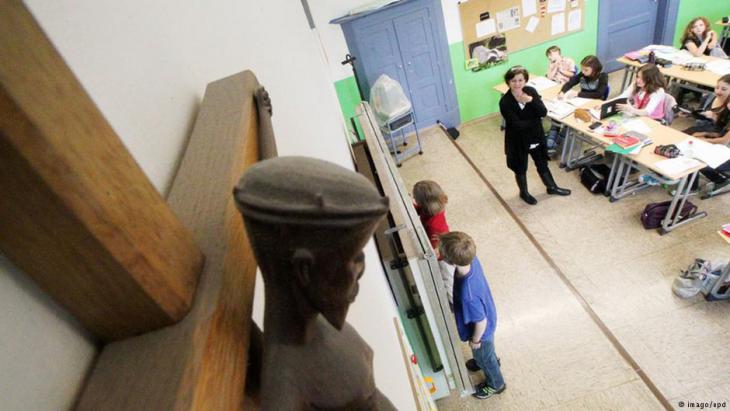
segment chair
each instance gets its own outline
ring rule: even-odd
[[[674,119],[675,115],[674,107],[678,106],[675,97],[668,93],[665,93],[664,101],[663,104],[664,116],[661,120],[660,123],[664,125],[671,125]]]
[[[610,95],[610,85],[608,85],[607,84],[606,89],[602,97],[602,100],[607,100],[609,95]]]

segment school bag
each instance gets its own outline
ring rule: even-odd
[[[590,192],[595,194],[605,192],[608,177],[610,173],[610,169],[607,165],[601,164],[594,164],[582,167],[581,166],[580,177],[580,181]]]
[[[665,202],[651,203],[646,206],[642,212],[640,219],[645,229],[655,229],[661,227],[661,222],[666,216],[670,207],[671,201],[663,201]],[[689,201],[686,201],[680,212],[679,221],[693,214],[697,211],[697,207]]]

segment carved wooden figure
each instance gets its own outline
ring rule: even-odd
[[[387,213],[388,201],[361,175],[326,161],[301,157],[277,157],[257,163],[248,170],[234,190],[236,203],[242,215],[255,256],[263,275],[265,288],[263,360],[261,380],[261,404],[263,410],[391,410],[396,408],[375,387],[372,371],[372,350],[345,320],[349,305],[354,301],[358,291],[358,281],[364,270],[364,256],[362,249],[372,235],[376,225]],[[260,116],[262,99],[259,93],[258,99]]]

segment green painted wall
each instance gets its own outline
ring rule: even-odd
[[[724,16],[730,16],[730,0],[681,0],[679,7],[674,41],[673,46],[680,47],[679,41],[686,26],[693,17],[703,16],[709,19],[714,29],[719,35],[722,30],[721,26],[714,24]]]
[[[352,129],[350,118],[355,117],[355,107],[360,101],[360,96],[354,76],[350,76],[335,83],[336,92],[348,131]],[[356,119],[357,130],[360,137],[362,140],[363,136],[360,127],[359,122]]]

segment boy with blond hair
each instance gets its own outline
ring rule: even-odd
[[[497,318],[495,305],[481,265],[476,255],[476,247],[472,238],[466,233],[456,231],[445,234],[440,237],[439,250],[444,259],[455,266],[455,275],[453,291],[454,312],[459,336],[462,341],[468,341],[475,361],[484,372],[486,379],[485,383],[477,386],[473,396],[479,399],[485,399],[501,393],[507,388],[500,370],[500,366],[495,351],[494,340]]]

